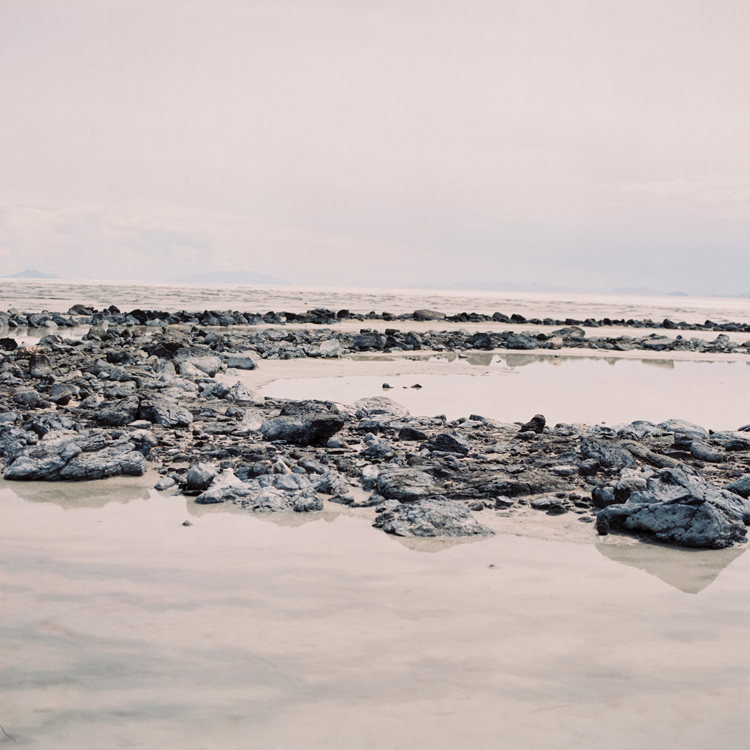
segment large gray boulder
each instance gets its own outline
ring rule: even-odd
[[[51,481],[64,480],[84,480],[99,479],[121,475],[139,476],[145,473],[146,463],[144,454],[135,441],[123,436],[115,440],[102,433],[86,437],[67,430],[48,432],[37,445],[24,448],[13,459],[4,475],[5,480]]]
[[[266,440],[281,440],[300,445],[307,445],[325,442],[333,435],[344,427],[345,421],[345,416],[332,406],[328,406],[320,402],[309,402],[304,401],[291,403],[283,408],[280,415],[263,421],[260,431]]]
[[[609,529],[647,533],[658,541],[689,547],[721,549],[746,539],[746,524],[750,523],[750,501],[726,489],[718,489],[704,480],[689,467],[682,465],[676,468],[668,468],[655,472],[648,480],[646,490],[631,493],[626,503],[611,505],[598,512],[597,521],[600,532]]]
[[[495,533],[478,522],[465,505],[447,499],[441,495],[429,498],[423,498],[411,503],[402,504],[385,510],[376,517],[374,526],[394,535],[408,537],[443,537],[489,536]]]
[[[413,501],[429,495],[433,485],[433,478],[424,472],[416,469],[406,468],[397,468],[399,469],[385,470],[378,474],[376,484],[378,493],[385,498],[390,498],[402,501]]]

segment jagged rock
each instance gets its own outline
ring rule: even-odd
[[[100,409],[94,417],[94,419],[99,425],[106,426],[120,426],[128,424],[134,421],[139,414],[140,406],[140,401],[137,395],[132,395],[113,404],[107,405],[103,404]]]
[[[162,399],[144,399],[140,404],[139,417],[153,423],[172,428],[177,427],[185,427],[193,422],[193,416],[191,412],[175,403]]]
[[[30,444],[36,444],[39,440],[35,433],[24,430],[18,429],[8,424],[4,424],[0,426],[0,456],[13,456],[26,446]]]
[[[489,536],[494,533],[476,520],[465,505],[451,501],[441,496],[422,498],[414,502],[401,504],[385,510],[376,517],[374,526],[394,535],[408,537],[444,537]]]
[[[520,427],[520,431],[532,431],[539,434],[543,432],[546,424],[546,418],[540,414],[536,414],[532,419],[525,423]]]
[[[730,546],[734,543],[744,541],[746,534],[745,524],[750,522],[750,502],[731,492],[715,488],[686,466],[670,469],[661,469],[648,479],[646,490],[632,493],[627,502],[610,506],[600,511],[599,517],[605,521],[610,531],[616,529],[645,532],[662,542],[686,546],[718,549]]]
[[[385,498],[397,499],[403,501],[411,501],[429,495],[434,483],[430,475],[416,469],[399,468],[397,469],[387,469],[380,472],[375,481],[378,493]]]
[[[5,479],[46,481],[98,479],[121,475],[141,476],[146,471],[146,461],[143,454],[125,435],[113,441],[101,433],[88,437],[82,437],[67,430],[48,432],[36,446],[24,448],[12,461],[5,473]]]
[[[316,443],[323,443],[344,427],[345,417],[336,410],[321,407],[314,402],[300,402],[294,406],[286,405],[280,416],[271,418],[264,421],[260,430],[266,440],[281,440],[300,445],[308,445]]]
[[[627,449],[616,443],[592,438],[585,438],[581,440],[580,446],[581,456],[585,459],[595,459],[602,466],[618,469],[636,466],[636,462],[631,454]]]
[[[42,437],[51,431],[66,430],[74,430],[80,426],[70,417],[57,412],[46,412],[33,417],[25,423],[24,429],[33,431],[37,436]]]
[[[462,434],[455,430],[451,430],[453,431],[441,433],[431,438],[428,444],[429,449],[462,454],[464,455],[470,452],[471,446],[468,440]]]
[[[202,492],[208,489],[219,471],[217,467],[210,464],[203,463],[199,463],[189,467],[186,478],[186,487],[188,491],[195,492]]]

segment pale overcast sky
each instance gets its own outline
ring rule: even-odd
[[[1,0],[0,13],[0,276],[31,267],[69,278],[160,280],[203,271],[248,269],[311,285],[404,285],[505,282],[606,290],[625,286],[711,294],[750,293],[750,2],[746,0],[424,0]]]

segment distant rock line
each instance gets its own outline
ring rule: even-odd
[[[114,304],[103,310],[75,304],[67,313],[22,313],[14,309],[0,313],[0,330],[47,329],[50,334],[69,328],[92,326],[91,336],[110,340],[125,331],[144,329],[167,331],[190,325],[201,336],[206,336],[209,328],[234,330],[238,327],[312,325],[311,329],[302,330],[291,328],[284,332],[271,328],[254,332],[241,328],[246,334],[246,342],[261,358],[335,357],[351,353],[372,351],[389,352],[424,350],[438,351],[511,349],[518,350],[581,348],[617,351],[639,350],[660,352],[679,351],[706,353],[750,353],[750,340],[742,342],[731,341],[727,333],[750,332],[750,324],[706,322],[702,324],[676,323],[670,320],[661,321],[609,319],[528,319],[520,315],[464,313],[449,316],[433,310],[421,310],[397,316],[385,313],[354,314],[347,310],[333,311],[320,308],[300,314],[288,312],[246,313],[234,311],[172,312],[136,309],[122,313]],[[354,320],[393,322],[420,321],[459,323],[493,322],[509,325],[560,327],[550,332],[501,330],[469,333],[461,330],[402,331],[396,328],[385,328],[383,332],[364,327],[357,333],[334,330],[337,323]],[[675,337],[654,333],[639,336],[605,335],[614,326],[641,330],[654,329],[675,331]],[[687,338],[677,331],[710,331],[720,333],[712,342],[698,337]],[[0,339],[0,348],[11,349],[17,344],[13,338]],[[76,340],[60,339],[73,346],[79,345]]]

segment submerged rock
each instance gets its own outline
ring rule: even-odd
[[[715,488],[686,466],[659,470],[647,480],[647,487],[644,491],[633,492],[625,503],[610,505],[599,512],[598,516],[604,528],[647,533],[659,541],[690,547],[720,549],[745,540],[746,536],[745,524],[750,523],[750,502],[740,496],[729,491]]]
[[[429,498],[423,498],[411,503],[404,503],[385,510],[376,517],[374,526],[394,535],[408,537],[442,537],[487,536],[493,535],[493,531],[479,523],[465,505],[449,500],[441,495]]]

